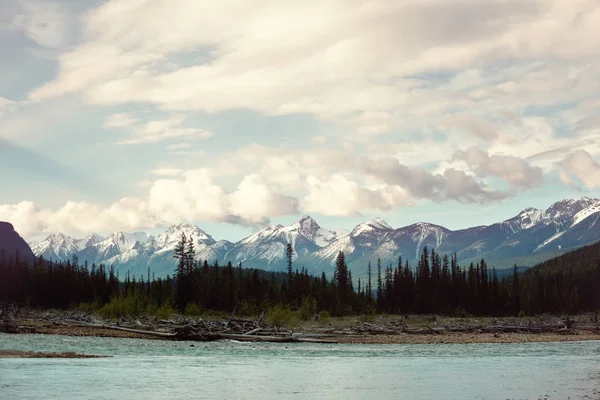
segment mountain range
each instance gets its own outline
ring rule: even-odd
[[[172,275],[174,268],[173,250],[182,233],[193,240],[198,260],[241,263],[245,266],[277,271],[285,269],[285,252],[287,243],[291,243],[294,249],[294,267],[306,266],[310,273],[320,274],[322,270],[331,276],[337,254],[342,250],[355,277],[364,275],[369,261],[374,264],[379,257],[383,264],[396,263],[399,256],[414,263],[425,246],[443,254],[456,253],[459,261],[462,265],[485,258],[489,265],[504,269],[513,265],[530,266],[587,244],[600,240],[600,199],[584,198],[578,199],[562,200],[543,210],[528,207],[513,218],[490,225],[458,230],[451,230],[434,224],[422,222],[395,229],[379,217],[360,224],[350,231],[324,229],[311,217],[305,216],[290,226],[273,225],[235,243],[224,240],[217,241],[194,224],[179,224],[156,236],[141,232],[130,233],[116,232],[105,238],[96,233],[79,240],[60,233],[51,234],[42,242],[30,244],[35,255],[57,261],[71,259],[75,254],[81,262],[114,265],[122,277],[129,272],[134,275],[146,275],[148,266],[156,276]]]

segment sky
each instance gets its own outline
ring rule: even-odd
[[[23,237],[31,238],[57,231],[80,237],[92,232],[139,231],[156,232],[176,223],[193,222],[217,239],[238,240],[271,223],[287,224],[309,214],[325,228],[348,228],[379,215],[394,227],[425,221],[456,229],[506,220],[526,207],[544,208],[563,198],[600,197],[600,1],[596,0],[318,0],[202,0],[54,0],[2,0],[0,12],[0,220],[10,221]]]

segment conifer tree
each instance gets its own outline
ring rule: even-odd
[[[381,260],[382,259],[378,258],[377,263],[377,296],[377,304],[378,308],[381,308],[383,300],[383,287],[381,269]]]
[[[293,259],[293,255],[294,251],[291,243],[288,243],[286,249],[287,270],[288,278],[288,285],[290,289],[292,288],[293,284],[293,271],[292,267]]]
[[[372,296],[372,270],[371,263],[369,260],[367,272],[368,276],[367,285],[366,283],[367,289],[367,297],[369,302],[372,302],[373,297]]]

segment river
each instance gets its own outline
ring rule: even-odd
[[[267,344],[224,342],[200,343],[44,335],[16,335],[0,334],[0,349],[72,352],[113,356],[99,359],[0,359],[0,399],[233,399],[511,399],[557,399],[600,398],[600,341],[548,343],[502,344],[371,345]]]

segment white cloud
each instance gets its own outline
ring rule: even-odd
[[[66,9],[56,2],[46,1],[22,0],[18,2],[20,9],[18,13],[14,15],[8,29],[18,30],[22,31],[29,39],[41,46],[48,48],[58,48],[64,45],[69,28],[68,26],[70,16]]]
[[[592,189],[600,187],[600,163],[594,160],[589,153],[583,150],[578,150],[566,156],[559,164],[562,169],[560,172],[560,178],[565,184],[577,186],[580,181],[587,189]]]
[[[121,128],[130,126],[134,124],[139,121],[132,114],[128,113],[117,113],[110,116],[106,118],[104,122],[103,127],[108,128]]]
[[[472,147],[463,152],[457,152],[454,158],[464,160],[468,166],[477,176],[482,177],[494,176],[500,178],[511,186],[514,187],[531,188],[539,186],[543,183],[543,173],[541,168],[532,166],[524,160],[515,156],[489,155],[487,152],[475,147]]]
[[[570,2],[567,7],[563,0],[487,1],[468,0],[457,3],[438,0],[394,2],[383,0],[369,2],[333,0],[325,3],[297,0],[281,3],[264,0],[249,4],[243,1],[179,1],[176,8],[168,1],[111,0],[85,17],[85,43],[59,57],[61,70],[57,79],[32,92],[31,99],[42,99],[73,91],[84,91],[89,101],[100,104],[151,103],[168,110],[201,110],[209,112],[246,108],[267,114],[310,113],[324,119],[332,119],[357,124],[357,131],[371,134],[385,132],[394,124],[390,116],[400,109],[402,115],[415,115],[411,110],[422,112],[460,107],[510,107],[564,101],[565,97],[581,97],[599,87],[579,84],[586,79],[573,73],[555,79],[567,63],[598,60],[600,10],[594,0]],[[183,54],[204,48],[211,58],[208,63],[161,70],[156,63],[167,63],[170,56]],[[550,71],[502,67],[485,70],[498,62],[520,60],[526,64],[533,60],[563,60]],[[467,68],[443,87],[435,79],[413,75],[458,69]],[[595,66],[581,74],[592,76],[599,68]]]
[[[153,176],[154,175],[161,176],[178,176],[183,174],[184,170],[176,168],[157,168],[152,171]]]
[[[185,143],[180,143],[172,144],[167,146],[167,149],[171,151],[186,150],[190,148],[191,147],[191,143],[187,143],[183,142]]]
[[[32,202],[25,201],[17,204],[0,205],[0,220],[10,221],[23,236],[29,236],[40,233],[59,231],[74,234],[95,231],[104,232],[116,230],[123,230],[127,231],[160,227],[187,221],[205,221],[226,222],[245,225],[259,225],[267,223],[271,217],[298,213],[298,199],[281,194],[271,185],[267,184],[260,176],[253,174],[244,177],[233,191],[228,191],[215,184],[209,170],[203,169],[182,172],[172,176],[168,174],[157,180],[139,182],[139,187],[148,187],[148,194],[142,198],[124,198],[107,206],[102,206],[85,202],[70,201],[58,209],[39,208]]]
[[[443,0],[372,1],[350,0],[276,2],[260,0],[250,3],[240,0],[208,1],[110,0],[81,17],[83,32],[76,45],[59,54],[57,77],[29,93],[30,107],[46,105],[49,99],[71,93],[73,98],[115,110],[104,122],[105,128],[118,130],[120,144],[169,142],[164,157],[179,164],[160,164],[139,187],[148,189],[148,196],[118,205],[118,212],[87,204],[71,203],[72,213],[96,213],[99,226],[111,226],[115,214],[137,210],[146,213],[144,218],[123,217],[130,225],[159,224],[189,220],[226,221],[245,224],[261,224],[267,217],[299,211],[351,216],[369,210],[387,210],[410,205],[421,199],[480,203],[498,201],[540,184],[559,169],[564,183],[596,187],[596,176],[582,171],[595,171],[600,153],[600,134],[597,113],[600,90],[600,8],[595,0],[462,0],[456,3]],[[185,117],[200,110],[203,119],[227,117],[208,114],[245,108],[267,116],[302,113],[328,122],[302,137],[314,147],[275,145],[271,139],[240,149],[202,152],[188,142],[212,135],[192,125]],[[37,227],[34,216],[44,217],[56,227],[75,224],[57,210],[38,210],[29,206],[5,206],[4,212]],[[19,137],[24,128],[41,131],[45,124],[26,111],[8,125],[0,120],[0,131]],[[45,46],[59,46],[65,35],[42,35],[31,18],[16,20],[16,25]],[[125,113],[117,109],[122,104],[142,112]],[[506,191],[490,187],[500,180],[507,184]],[[146,109],[153,113],[150,121],[144,115]],[[188,170],[201,165],[212,169]]]
[[[124,113],[112,115],[106,118],[103,126],[106,128],[130,128],[126,130],[130,133],[128,138],[118,141],[118,144],[130,144],[153,143],[178,138],[182,138],[201,139],[211,137],[212,133],[198,128],[184,127],[185,117],[180,115],[173,115],[164,119],[156,119],[145,122],[139,122],[137,118],[130,114]]]
[[[352,216],[359,215],[363,212],[376,211],[386,211],[393,208],[410,206],[414,204],[407,192],[398,186],[385,185],[379,188],[369,189],[362,187],[356,182],[341,175],[333,175],[326,178],[320,178],[313,176],[309,176],[306,181],[308,192],[301,200],[301,208],[303,212],[318,213],[323,215],[346,216]]]

